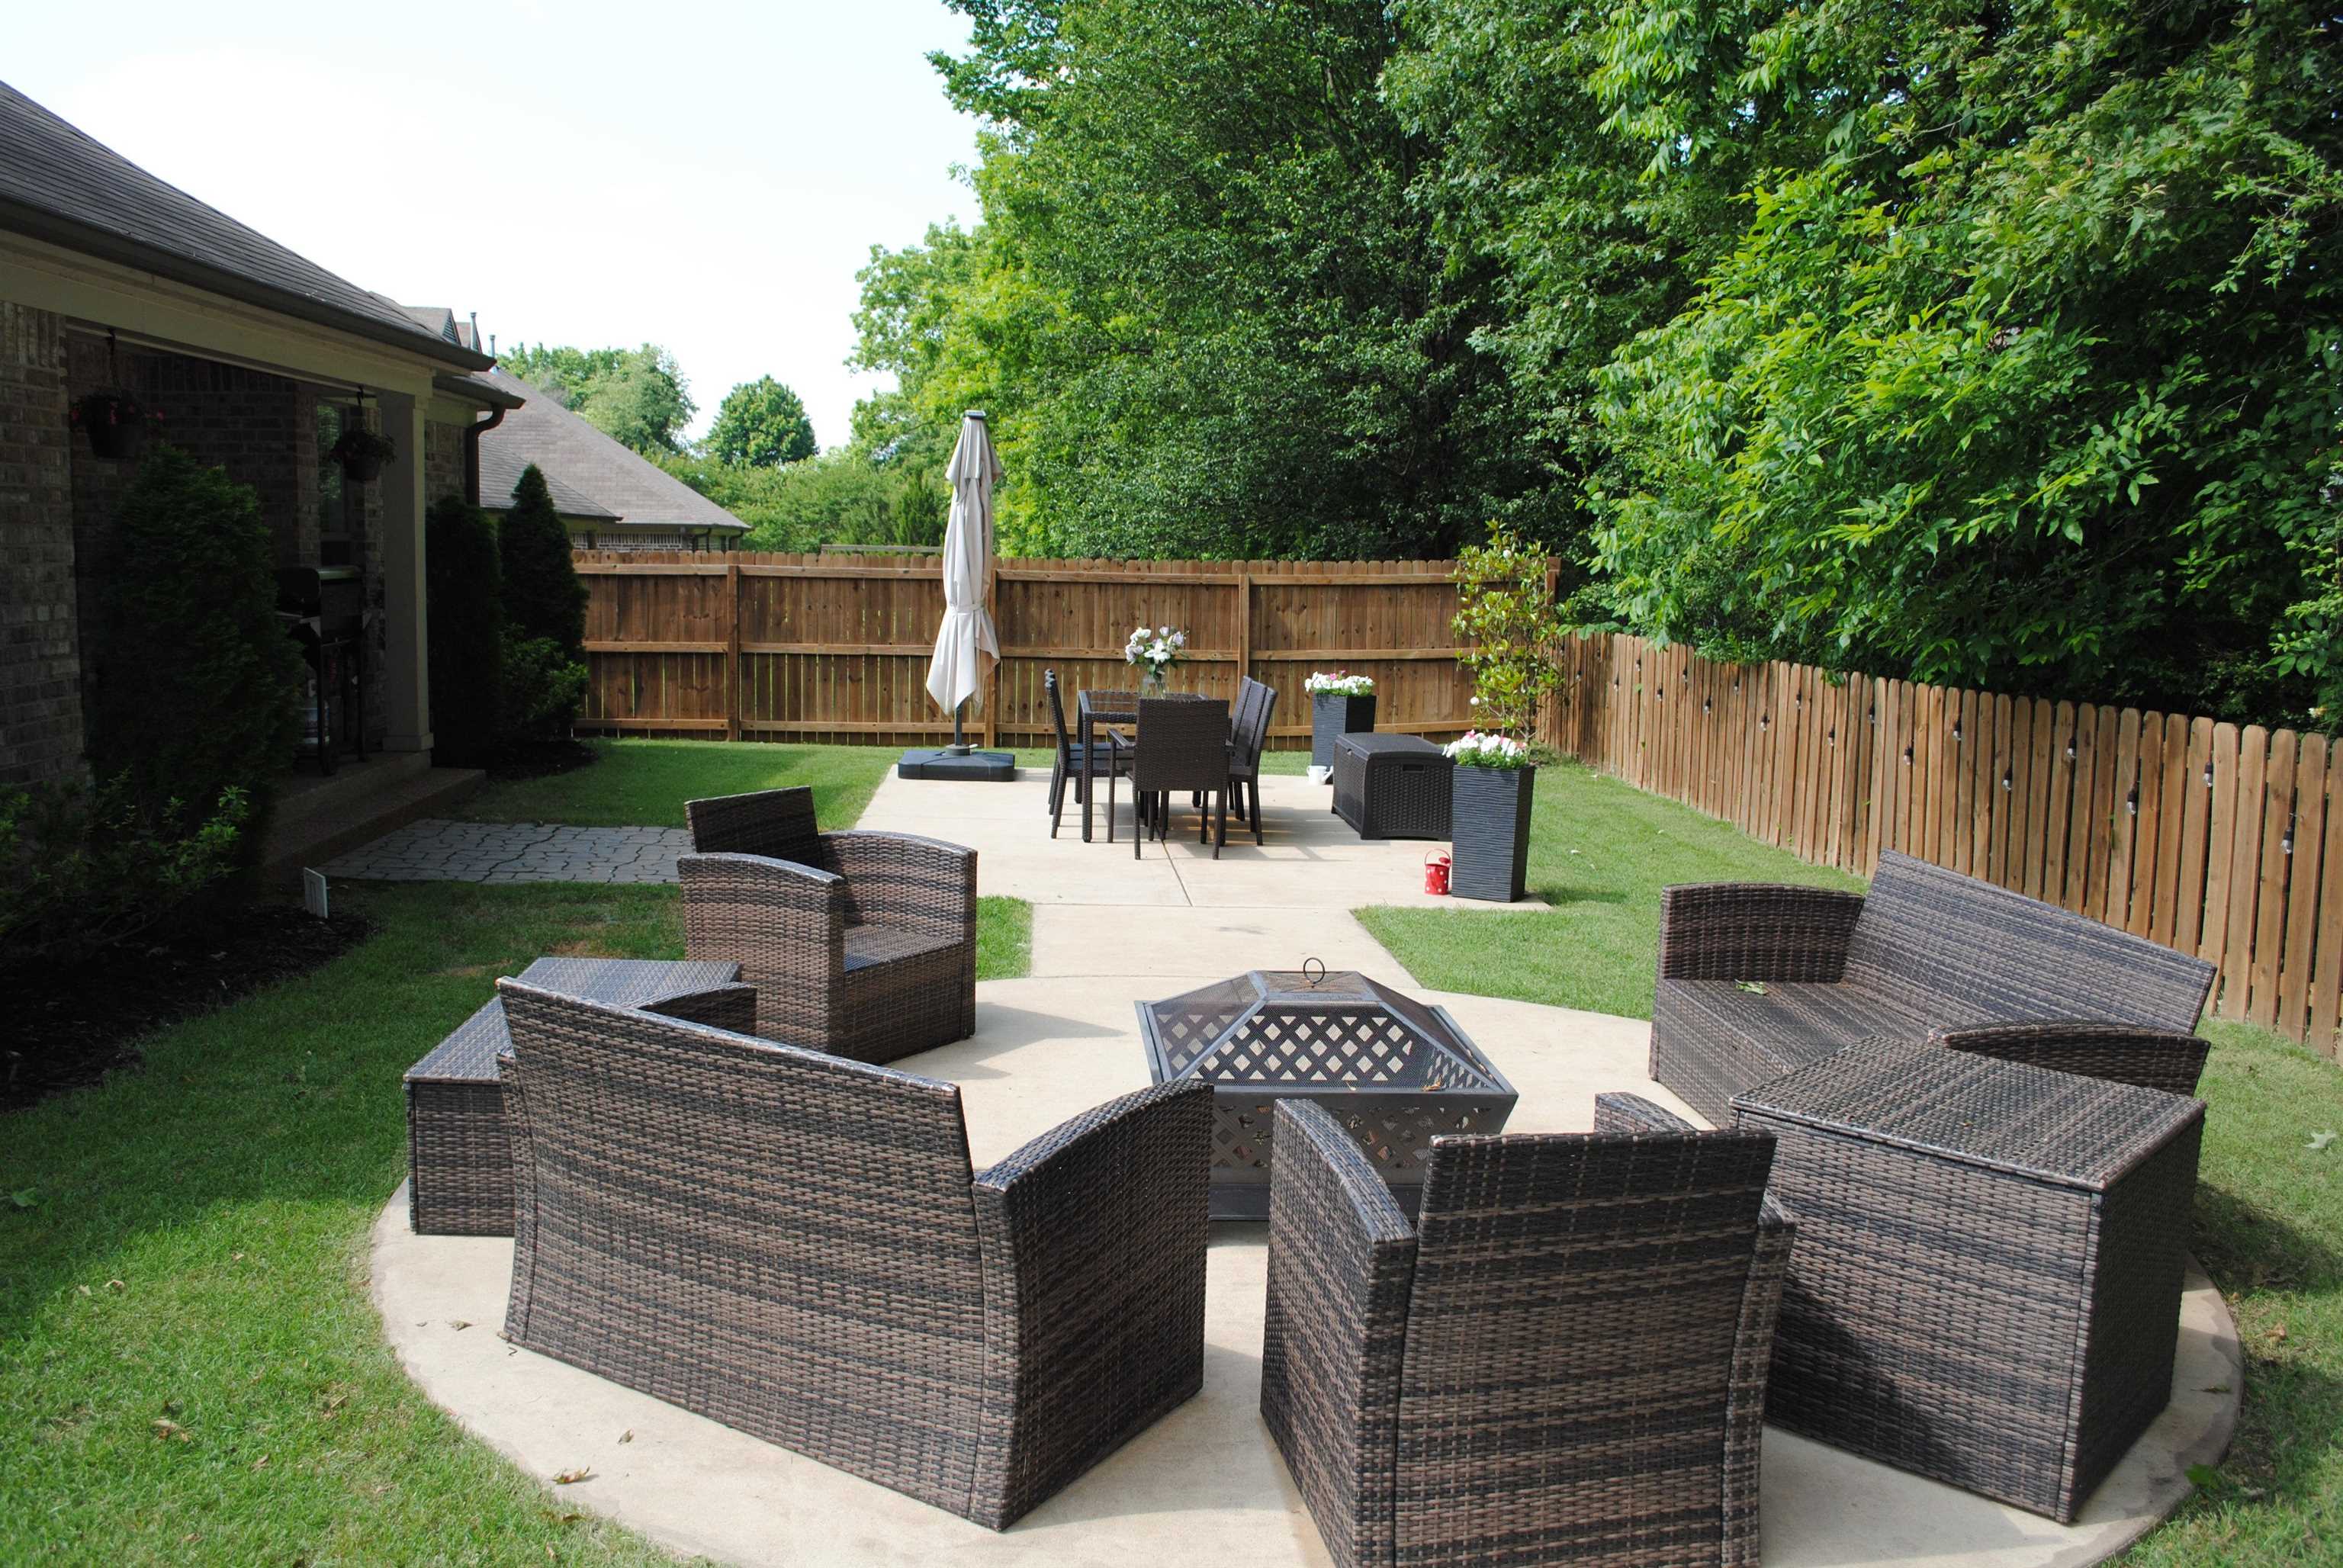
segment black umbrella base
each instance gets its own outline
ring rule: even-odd
[[[956,755],[947,749],[914,749],[904,752],[897,768],[897,777],[909,779],[938,779],[969,781],[1011,782],[1018,776],[1014,756],[1009,752],[973,750]]]

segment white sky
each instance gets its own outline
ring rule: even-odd
[[[847,371],[858,269],[872,246],[916,243],[930,221],[974,218],[975,201],[950,169],[974,161],[974,123],[951,112],[924,54],[965,45],[966,25],[937,0],[614,5],[558,0],[424,0],[397,7],[107,0],[103,5],[11,6],[0,77],[146,168],[351,281],[407,303],[473,311],[499,343],[663,344],[677,355],[700,407],[697,435],[731,385],[769,373],[799,390],[825,447],[845,442],[851,404],[880,382]]]

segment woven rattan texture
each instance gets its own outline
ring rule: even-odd
[[[1446,840],[1450,838],[1453,764],[1436,747],[1416,736],[1348,734],[1339,739],[1334,749],[1332,809],[1363,839],[1413,838]]]
[[[997,1529],[1006,1525],[1195,1390],[1201,1380],[1204,1246],[1202,1093],[1188,1085],[1140,1092],[1080,1118],[980,1175],[970,1171],[956,1086],[638,1011],[625,1011],[505,983],[512,1025],[516,1177],[520,1207],[506,1334],[521,1344]]]
[[[1354,1147],[1319,1106],[1294,1103],[1281,1111],[1287,1150],[1273,1189],[1262,1412],[1336,1561],[1343,1564],[1530,1563],[1565,1560],[1625,1564],[1755,1562],[1762,1377],[1788,1224],[1765,1203],[1771,1141],[1761,1135],[1694,1132],[1655,1107],[1604,1096],[1595,1135],[1448,1139],[1436,1145],[1413,1241]]]
[[[1535,769],[1501,769],[1464,766],[1454,770],[1452,788],[1453,848],[1451,890],[1453,896],[1501,902],[1513,902],[1524,897]]]
[[[1054,737],[1051,776],[1046,804],[1051,819],[1051,837],[1056,837],[1061,821],[1063,801],[1070,788],[1081,804],[1084,775],[1083,759],[1069,732],[1056,671],[1052,668],[1044,670],[1044,683]],[[1107,779],[1128,769],[1129,750],[1111,739],[1090,742],[1090,776],[1096,779]]]
[[[1993,885],[1887,851],[1866,896],[1782,887],[1676,887],[1664,892],[1659,981],[1654,999],[1652,1074],[1714,1123],[1726,1120],[1734,1095],[1873,1035],[1913,1040],[1992,1025],[2120,1022],[2185,1035],[2194,1030],[2214,972],[2211,965]]]
[[[1265,843],[1259,788],[1261,760],[1278,699],[1276,689],[1248,677],[1241,682],[1240,698],[1232,723],[1229,766],[1232,808],[1254,829],[1257,845]]]
[[[500,1000],[492,999],[407,1071],[405,1084],[409,1136],[409,1217],[411,1229],[420,1234],[509,1235],[512,1231],[511,1160],[497,1059],[510,1042]],[[738,964],[542,958],[527,966],[521,979],[544,989],[635,1006],[726,984],[738,977]]]
[[[829,831],[800,844],[800,862],[736,852],[687,856],[679,859],[688,955],[733,959],[759,996],[759,1033],[774,1040],[879,1063],[969,1037],[974,1030],[976,851],[910,835]]]
[[[2194,1096],[2210,1048],[2207,1040],[2185,1032],[2121,1024],[2053,1023],[1997,1025],[1935,1033],[1933,1040],[1951,1049],[2185,1096]]]
[[[1214,853],[1225,837],[1231,714],[1226,700],[1143,697],[1137,702],[1138,728],[1130,779],[1141,819],[1152,824],[1157,838],[1168,832],[1172,804],[1176,797],[1202,797],[1209,805],[1217,802],[1220,821]],[[1200,811],[1200,839],[1212,836],[1207,811]],[[1134,830],[1133,857],[1141,853],[1141,835]]]
[[[1801,1223],[1775,1343],[1771,1406],[1778,1425],[2067,1522],[2168,1399],[2203,1112],[2201,1101],[1917,1044],[1867,1042],[1741,1097],[1741,1125],[1778,1136],[1774,1188]]]

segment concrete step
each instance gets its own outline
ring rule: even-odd
[[[417,819],[445,814],[481,789],[487,778],[483,769],[432,768],[426,754],[383,754],[352,765],[328,778],[297,776],[280,798],[262,852],[263,875],[271,884],[297,885],[300,871]]]

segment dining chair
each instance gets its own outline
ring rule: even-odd
[[[1200,811],[1200,842],[1212,838],[1212,803],[1217,799],[1218,838],[1213,839],[1215,859],[1225,839],[1229,767],[1230,704],[1224,699],[1141,698],[1138,704],[1138,734],[1132,749],[1131,778],[1134,799],[1134,859],[1141,856],[1144,829],[1151,825],[1159,839],[1168,831],[1171,799],[1177,792],[1203,798],[1207,807]]]
[[[1067,726],[1059,680],[1054,668],[1044,670],[1044,682],[1056,743],[1047,804],[1051,818],[1051,837],[1058,837],[1065,794],[1071,787],[1077,804],[1083,804],[1084,759]],[[1111,839],[1112,829],[1112,779],[1130,771],[1129,744],[1111,728],[1102,730],[1103,738],[1089,741],[1089,773],[1108,782],[1110,796],[1108,828]]]

